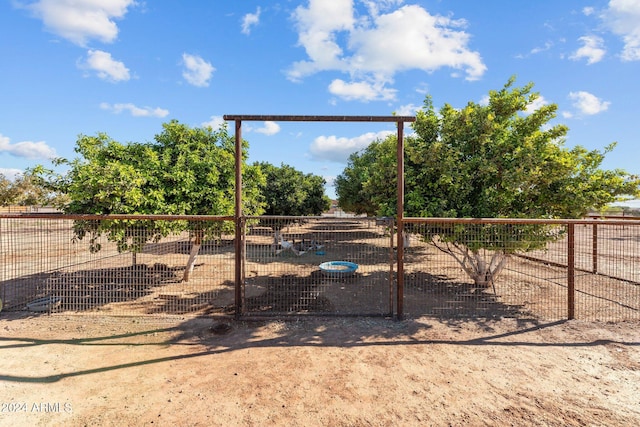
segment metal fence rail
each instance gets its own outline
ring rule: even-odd
[[[246,316],[285,315],[392,315],[458,317],[528,317],[546,319],[571,318],[612,321],[640,319],[640,221],[593,220],[567,221],[496,219],[478,220],[419,218],[404,218],[403,231],[406,238],[399,258],[395,234],[397,225],[392,219],[349,217],[241,217],[240,240],[236,239],[236,223],[233,217],[44,215],[40,214],[4,214],[0,216],[0,294],[6,310],[26,310],[28,305],[41,311],[119,315],[169,316],[226,315]],[[424,238],[439,230],[444,237],[452,228],[464,226],[465,247],[493,247],[536,240],[533,225],[548,227],[558,239],[535,250],[518,250],[510,255],[501,273],[492,283],[479,287],[453,258],[433,244],[443,240]],[[80,239],[73,226],[120,220],[130,241],[149,238],[149,227],[173,231],[157,234],[133,255],[103,235],[91,243],[89,233]],[[358,265],[354,274],[327,274],[320,265],[337,261]],[[187,281],[184,273],[200,229],[215,230],[202,238],[200,251]]]

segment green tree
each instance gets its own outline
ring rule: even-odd
[[[73,160],[57,159],[56,164],[68,167],[66,174],[57,174],[41,167],[35,171],[50,188],[67,194],[71,200],[62,209],[67,213],[100,214],[145,214],[234,215],[235,142],[224,125],[217,131],[207,128],[192,128],[174,121],[163,124],[163,132],[155,136],[155,142],[121,144],[102,133],[95,136],[80,135],[75,150],[79,157]],[[183,278],[187,282],[204,238],[216,238],[223,232],[233,230],[233,225],[227,222],[212,222],[140,221],[111,220],[107,221],[75,221],[75,232],[78,239],[90,234],[91,250],[100,250],[97,238],[103,234],[119,245],[117,250],[139,252],[146,242],[158,240],[172,231],[189,230],[193,243]],[[263,208],[259,200],[259,186],[263,180],[260,169],[246,164],[248,144],[244,142],[242,162],[245,176],[243,188],[244,208],[248,214],[260,214]]]
[[[580,218],[591,209],[600,209],[610,203],[639,195],[640,179],[620,169],[604,170],[600,168],[605,156],[616,144],[611,144],[602,151],[589,151],[579,145],[570,149],[563,146],[568,127],[548,123],[556,116],[557,106],[549,103],[531,112],[531,107],[540,94],[532,92],[532,83],[518,89],[511,78],[501,90],[490,92],[487,106],[470,102],[461,110],[446,104],[436,113],[430,97],[426,98],[423,109],[418,112],[414,126],[415,134],[405,140],[405,208],[407,216],[422,217],[483,218]],[[546,243],[561,236],[556,228],[537,225],[518,226],[508,225],[473,226],[457,225],[450,227],[420,228],[425,239],[456,259],[478,286],[488,286],[504,266],[510,254],[544,247]],[[389,198],[390,189],[395,187],[397,179],[381,181],[381,177],[394,173],[397,162],[388,160],[395,152],[397,141],[392,137],[352,156],[346,169],[337,180],[337,193],[350,198],[340,202],[342,207],[363,200],[375,201],[366,211],[370,214],[395,215],[395,194]],[[357,200],[349,186],[360,189]],[[365,177],[359,184],[350,176]],[[382,182],[388,187],[382,193],[378,187]]]
[[[304,216],[318,215],[330,208],[331,201],[324,191],[325,180],[320,176],[310,173],[306,174],[288,165],[282,164],[278,167],[266,162],[261,162],[253,164],[260,169],[265,177],[264,184],[260,187],[265,203],[265,215]],[[287,220],[269,221],[274,228],[277,239],[280,229],[286,225]]]
[[[15,204],[17,197],[17,190],[13,182],[2,174],[0,174],[0,206],[7,206]]]
[[[265,177],[264,183],[261,187],[261,192],[265,200],[265,215],[283,215],[296,216],[319,215],[330,207],[330,199],[324,193],[325,180],[320,176],[309,173],[305,174],[288,165],[282,164],[278,167],[266,162],[261,162],[253,164],[260,168]]]
[[[29,169],[27,171],[16,176],[13,181],[7,179],[4,175],[0,174],[0,205],[5,206],[11,205],[30,206],[47,206],[65,199],[61,195],[51,192],[41,185],[39,180],[33,174]]]

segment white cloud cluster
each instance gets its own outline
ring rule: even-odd
[[[16,179],[19,175],[23,175],[24,171],[20,169],[10,168],[0,168],[0,174],[1,174],[6,178],[12,181]]]
[[[263,134],[269,136],[279,133],[281,128],[280,127],[276,122],[270,121],[265,121],[263,125],[263,127],[255,129],[255,132]]]
[[[578,91],[576,92],[569,92],[569,98],[573,101],[573,106],[578,109],[579,112],[585,115],[594,115],[607,110],[610,104],[611,103],[602,100],[589,92],[583,91]],[[569,118],[570,116],[564,116]]]
[[[604,41],[601,37],[595,36],[584,36],[577,39],[584,45],[575,51],[569,58],[575,60],[579,60],[586,57],[588,64],[593,64],[599,62],[604,56],[606,52],[604,48]]]
[[[340,163],[346,163],[350,154],[365,148],[372,142],[376,140],[382,140],[394,132],[389,131],[382,131],[378,132],[369,132],[353,138],[330,136],[320,136],[315,139],[310,146],[310,152],[315,159],[322,160],[327,160]]]
[[[184,66],[185,68],[182,75],[189,84],[199,87],[205,87],[209,86],[209,82],[215,69],[210,63],[206,61],[200,56],[184,53],[182,57]]]
[[[608,7],[604,14],[604,20],[609,29],[614,33],[622,37],[624,45],[621,55],[622,60],[627,61],[633,61],[640,60],[640,1],[636,0],[610,0]]]
[[[297,27],[299,44],[305,49],[308,59],[293,63],[288,72],[288,79],[297,81],[320,71],[337,71],[350,74],[351,82],[335,79],[328,88],[333,94],[349,100],[393,100],[396,92],[386,86],[392,84],[395,73],[411,69],[418,69],[430,72],[446,67],[465,72],[467,81],[479,79],[487,69],[479,53],[468,49],[469,34],[464,31],[466,21],[433,15],[419,5],[406,5],[388,12],[391,7],[401,4],[400,0],[388,0],[380,2],[365,1],[369,15],[357,18],[353,0],[310,0],[307,7],[299,6],[292,15]]]
[[[260,16],[261,12],[261,8],[259,6],[254,14],[249,13],[245,15],[242,20],[242,26],[241,32],[244,34],[249,35],[251,31],[251,28],[259,23]]]
[[[46,144],[46,142],[42,141],[35,142],[29,141],[24,141],[15,143],[11,143],[9,138],[0,134],[0,153],[4,152],[17,157],[32,159],[51,159],[56,157],[56,153],[54,149]]]
[[[79,64],[79,68],[87,69],[95,71],[98,77],[104,80],[112,82],[126,81],[130,79],[130,74],[129,69],[125,66],[123,62],[119,61],[113,59],[110,53],[99,50],[88,50],[86,61]]]
[[[209,120],[202,123],[201,124],[202,127],[210,127],[214,130],[215,130],[219,129],[222,124],[225,123],[223,116],[211,116]]]
[[[37,17],[42,20],[47,30],[80,46],[85,46],[90,39],[96,39],[106,43],[112,42],[117,38],[118,28],[114,20],[124,17],[130,7],[135,4],[135,0],[38,0],[26,6]]]
[[[113,112],[115,114],[119,114],[124,111],[128,111],[133,117],[152,117],[163,118],[170,114],[168,110],[157,107],[158,108],[146,107],[138,107],[131,103],[116,103],[118,104],[101,103],[99,108]]]

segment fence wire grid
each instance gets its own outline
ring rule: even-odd
[[[50,313],[143,316],[212,316],[361,315],[392,316],[398,312],[399,281],[401,283],[403,315],[412,316],[563,319],[570,318],[607,321],[640,320],[640,221],[591,220],[558,222],[538,227],[516,220],[486,220],[480,223],[461,223],[455,220],[411,218],[405,225],[403,280],[398,281],[397,232],[394,220],[354,217],[241,217],[241,245],[236,245],[233,217],[211,217],[149,218],[138,216],[126,223],[114,236],[126,235],[128,242],[148,241],[132,252],[101,235],[92,242],[90,233],[81,237],[75,232],[81,218],[62,215],[12,215],[0,215],[0,294],[6,310],[27,310]],[[477,249],[489,261],[499,248],[509,253],[499,276],[484,285],[476,283],[451,253],[446,253],[448,236],[457,235],[459,261],[465,250]],[[329,274],[320,266],[336,262],[350,263],[358,268],[351,274]],[[557,237],[555,241],[539,246],[541,228]],[[191,270],[189,264],[196,241],[201,244]],[[99,217],[92,225],[121,217]],[[239,259],[242,280],[235,283]]]

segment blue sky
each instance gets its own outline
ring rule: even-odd
[[[500,89],[513,74],[519,86],[533,81],[541,102],[559,105],[557,121],[570,127],[566,145],[599,149],[616,140],[618,144],[603,166],[640,174],[640,84],[640,0],[582,1],[541,0],[521,2],[510,0],[465,1],[357,0],[208,1],[130,0],[10,0],[0,2],[0,172],[10,177],[35,164],[49,165],[52,157],[72,158],[77,135],[104,132],[117,141],[151,141],[165,122],[174,119],[192,126],[218,126],[225,114],[366,115],[414,114],[429,93],[438,109],[445,103],[461,108],[469,101],[481,102],[491,89]],[[289,164],[303,171],[324,176],[329,182],[344,169],[348,155],[393,130],[392,124],[245,122],[242,136],[250,142],[250,160]]]

